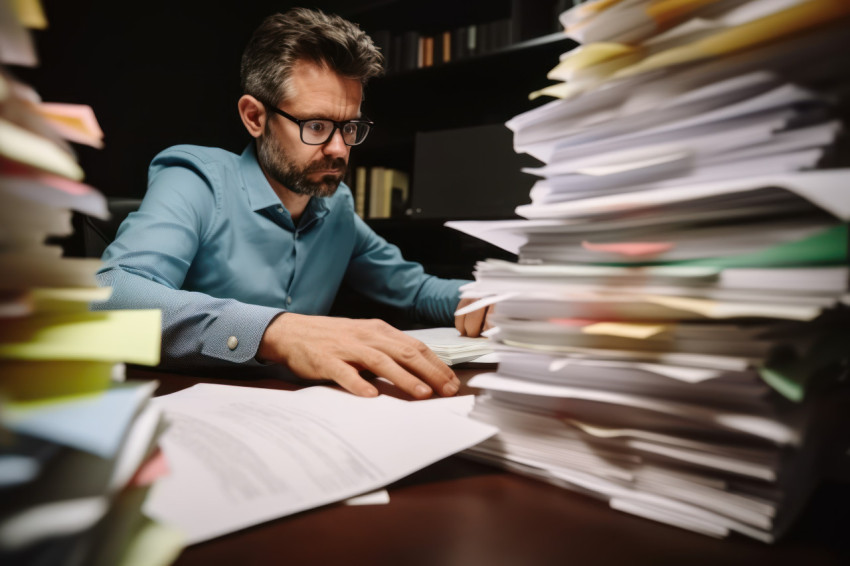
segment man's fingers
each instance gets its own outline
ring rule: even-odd
[[[462,336],[467,334],[464,327],[464,321],[465,315],[460,316],[455,316],[454,320],[455,328]]]
[[[361,376],[352,366],[339,360],[332,360],[326,369],[327,377],[341,386],[348,391],[356,395],[363,397],[376,397],[378,394],[378,390]]]
[[[466,323],[466,319],[468,315],[456,315],[454,319],[455,325],[456,330],[463,336],[467,335]],[[472,303],[476,299],[466,298],[462,298],[459,302],[456,308],[458,310]]]
[[[483,318],[482,333],[487,330],[493,327],[493,326],[489,319],[494,309],[494,305],[488,305],[484,310]]]
[[[421,342],[406,336],[401,339],[383,345],[385,349],[375,349],[358,362],[377,375],[385,378],[407,393],[418,399],[430,397],[433,392],[446,396],[454,395],[459,390],[460,382],[452,370]]]
[[[378,391],[359,374],[359,369],[367,370],[388,380],[415,398],[428,398],[435,392],[441,395],[455,395],[461,384],[452,370],[444,363],[422,342],[378,320],[358,321],[287,313],[274,319],[265,332],[258,355],[260,359],[284,363],[298,376],[309,379],[330,379],[354,394],[365,396],[376,396]],[[336,336],[335,340],[328,341],[327,336]]]
[[[402,367],[389,356],[378,350],[372,349],[366,349],[358,359],[354,360],[365,369],[369,370],[377,376],[387,379],[400,389],[418,399],[429,398],[433,392],[432,388]]]
[[[480,336],[483,331],[492,327],[488,320],[489,315],[493,309],[493,305],[488,305],[466,314],[455,317],[455,327],[462,336],[476,337]],[[457,310],[461,309],[475,301],[475,299],[468,299],[463,299],[458,303]]]
[[[465,335],[472,337],[476,337],[480,336],[485,321],[485,317],[487,310],[486,306],[485,308],[479,309],[467,314],[464,320]]]

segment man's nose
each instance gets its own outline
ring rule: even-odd
[[[327,155],[344,157],[349,152],[349,147],[344,142],[342,132],[339,128],[336,128],[330,140],[323,145],[323,152]]]

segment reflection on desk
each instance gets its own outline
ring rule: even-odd
[[[768,562],[771,566],[811,564],[848,564],[850,553],[846,532],[850,522],[850,484],[831,482],[818,489],[790,532],[779,543],[768,545],[741,537],[717,540],[614,511],[598,500],[469,460],[461,456],[449,457],[389,486],[390,505],[352,507],[336,504],[286,517],[184,549],[176,566],[204,565],[315,564],[493,565],[604,564],[701,564],[748,565]],[[157,395],[178,391],[201,381],[277,389],[293,389],[297,386],[283,380],[208,379],[130,367],[128,378],[159,380]],[[458,368],[456,372],[464,384],[480,370]],[[392,387],[377,384],[385,394],[392,393]],[[476,392],[465,384],[460,394]]]

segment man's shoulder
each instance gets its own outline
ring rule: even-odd
[[[152,165],[159,164],[176,164],[181,162],[187,164],[192,163],[200,165],[235,163],[238,158],[236,154],[227,150],[220,148],[188,144],[177,144],[169,147],[159,152],[152,161]]]

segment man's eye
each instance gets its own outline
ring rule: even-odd
[[[346,123],[343,128],[343,132],[346,134],[353,134],[357,131],[357,127],[356,124],[352,123]]]
[[[311,121],[306,124],[306,126],[310,131],[318,133],[324,131],[327,127],[325,123],[320,121]]]

